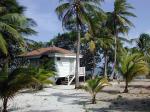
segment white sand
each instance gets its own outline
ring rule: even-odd
[[[9,111],[12,112],[150,112],[150,91],[148,87],[149,85],[150,87],[150,81],[147,81],[143,82],[135,82],[131,83],[132,87],[130,87],[130,93],[128,94],[119,93],[123,91],[123,84],[119,85],[116,83],[112,83],[114,84],[110,87],[106,87],[103,92],[102,92],[97,95],[97,104],[91,104],[91,98],[90,94],[89,94],[83,90],[76,90],[75,91],[74,86],[62,86],[64,85],[59,86],[55,86],[51,88],[47,88],[42,91],[40,91],[36,93],[28,93],[30,92],[24,93],[20,93],[12,100],[10,100],[8,105],[9,107]]]

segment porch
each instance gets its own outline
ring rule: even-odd
[[[75,79],[75,70],[71,72],[70,73],[70,74],[65,77],[62,78],[64,79],[61,83],[65,85],[71,85]],[[83,77],[83,81],[85,81],[85,67],[80,67],[79,70],[79,78],[82,77]]]

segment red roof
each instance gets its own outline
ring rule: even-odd
[[[30,51],[32,52],[25,53],[19,56],[31,57],[36,56],[40,56],[47,53],[58,53],[71,55],[75,55],[76,54],[70,51],[62,48],[61,48],[53,46],[54,47],[41,48],[36,50]]]

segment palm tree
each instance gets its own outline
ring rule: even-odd
[[[19,47],[22,46],[23,42],[24,39],[22,37],[25,35],[37,34],[36,33],[31,27],[36,26],[36,24],[32,19],[28,18],[26,18],[23,14],[25,7],[21,6],[16,0],[1,0],[0,3],[0,44],[1,42],[0,47],[1,50],[6,56],[8,52],[10,46],[18,44]]]
[[[101,34],[94,34],[98,36],[95,36],[95,39],[93,39],[93,37],[90,32],[88,32],[85,34],[85,38],[82,39],[82,43],[86,43],[86,44],[88,43],[89,45],[88,46],[90,51],[93,55],[93,74],[94,76],[95,62],[95,55],[97,51],[97,49],[102,49],[102,50],[104,53],[104,63],[105,61],[104,68],[105,68],[104,71],[104,76],[107,77],[107,60],[109,52],[113,45],[112,40],[111,35],[102,34],[105,32],[103,30],[103,32],[99,30]]]
[[[68,28],[68,24],[72,26],[72,27],[76,27],[75,28],[78,33],[77,44],[76,61],[75,79],[75,88],[78,88],[79,86],[79,75],[78,77],[79,71],[79,67],[80,61],[79,57],[80,53],[80,42],[81,30],[83,30],[83,27],[86,23],[86,25],[90,25],[87,23],[90,23],[89,20],[88,16],[87,16],[90,11],[94,13],[98,13],[101,9],[99,7],[100,2],[104,0],[87,0],[89,1],[85,0],[61,0],[59,1],[63,3],[62,4],[56,8],[56,13],[58,14],[59,18],[60,19],[62,20],[62,24],[64,28]],[[72,25],[73,22],[73,26]]]
[[[113,39],[108,37],[104,37],[106,38],[100,38],[98,44],[99,42],[100,47],[102,48],[104,60],[104,76],[107,78],[108,75],[107,72],[108,58],[109,54],[113,52],[110,51],[112,51],[113,43]]]
[[[139,51],[143,53],[146,59],[146,60],[150,66],[150,35],[145,33],[141,33],[143,34],[140,34],[139,38],[135,39],[132,40],[136,42],[136,47],[133,49]],[[146,77],[149,77],[150,73],[149,75]]]
[[[1,6],[0,7],[0,16],[1,14],[0,19],[0,53],[1,53],[0,55],[3,60],[2,64],[4,65],[2,66],[8,66],[9,57],[8,56],[12,55],[9,51],[8,53],[9,48],[16,44],[16,43],[20,46],[22,46],[23,40],[21,36],[16,29],[21,23],[25,20],[23,16],[21,17],[20,18],[19,14],[15,14],[7,13],[6,8]],[[7,54],[9,53],[10,55]]]
[[[140,75],[147,75],[149,72],[149,68],[147,62],[145,61],[145,57],[140,53],[139,52],[135,53],[132,53],[134,54],[128,52],[124,50],[119,59],[120,59],[119,70],[125,81],[125,87],[124,92],[127,93],[128,91],[128,83],[130,82],[136,77]]]
[[[110,85],[108,82],[109,81],[105,78],[96,78],[88,80],[86,86],[85,85],[85,90],[89,92],[92,96],[92,104],[95,104],[96,102],[96,94],[102,90],[105,86]]]
[[[10,73],[7,71],[8,69],[6,65],[3,69],[3,70],[0,71],[0,97],[2,100],[3,104],[3,108],[2,112],[7,112],[7,104],[9,99],[13,99],[16,94],[16,93],[25,88],[29,87],[31,84],[36,83],[37,83],[37,82],[33,76],[31,75],[34,75],[27,70],[29,69],[22,68],[18,68],[14,70]]]
[[[29,35],[37,33],[29,27],[35,25],[34,21],[33,21],[30,19],[29,19],[22,15],[15,13],[9,13],[5,10],[8,10],[4,7],[0,6],[0,48],[3,53],[7,55],[8,51],[8,49],[11,43],[17,43],[20,45],[18,46],[23,46],[24,38],[23,40],[22,35],[26,34]]]
[[[124,33],[128,33],[130,27],[133,26],[134,26],[132,22],[127,18],[130,17],[137,17],[131,12],[128,11],[131,9],[133,9],[133,7],[131,6],[132,5],[126,2],[128,1],[124,0],[115,0],[114,5],[114,10],[113,12],[109,12],[107,13],[108,15],[107,25],[111,31],[111,33],[115,36],[114,41],[115,46],[114,51],[114,59],[113,70],[111,78],[112,76],[113,78],[115,71],[116,64],[117,52],[117,40],[119,33],[126,34]]]
[[[0,49],[1,49],[3,53],[7,54],[8,53],[7,48],[7,40],[5,39],[9,38],[13,40],[17,40],[20,41],[19,38],[20,40],[19,36],[20,36],[18,32],[17,33],[16,29],[15,29],[10,25],[12,24],[10,23],[15,24],[16,21],[17,23],[20,18],[18,20],[18,15],[17,14],[13,15],[14,14],[9,14],[7,15],[0,16],[0,41],[1,45],[0,43]],[[9,36],[6,38],[4,37]],[[0,13],[2,13],[1,11]]]
[[[87,44],[88,42],[88,46],[90,51],[93,56],[93,77],[94,79],[95,71],[96,64],[96,60],[95,56],[98,51],[99,47],[99,45],[98,45],[102,38],[104,38],[104,35],[101,34],[103,30],[104,30],[102,26],[104,23],[106,18],[106,14],[102,11],[104,10],[101,10],[96,14],[93,12],[91,10],[87,16],[89,18],[93,17],[91,18],[93,19],[89,19],[89,23],[88,21],[89,27],[85,35],[85,38],[82,38],[82,42],[83,40],[84,44]]]
[[[150,53],[150,35],[148,34],[142,33],[144,34],[141,34],[139,38],[138,38],[136,42],[137,46],[138,49],[146,55],[149,55]]]
[[[89,50],[91,53],[93,57],[93,62],[92,60],[93,67],[92,70],[93,68],[92,72],[92,76],[94,79],[95,73],[94,75],[95,71],[96,64],[95,60],[96,62],[95,58],[96,48],[97,40],[93,39],[93,37],[90,32],[86,32],[85,36],[86,37],[81,39],[81,44],[82,42],[85,46],[85,43],[87,45]],[[86,47],[86,49],[87,49],[87,48]]]
[[[6,8],[8,13],[14,13],[23,14],[23,13],[25,9],[25,7],[20,5],[16,0],[1,0],[0,3],[0,5]]]
[[[16,0],[2,0],[4,1],[0,1],[0,54],[1,62],[2,66],[8,66],[8,64],[10,60],[13,61],[14,57],[19,53],[18,50],[20,51],[23,50],[24,45],[25,45],[23,36],[26,35],[36,34],[36,33],[32,28],[31,30],[31,26],[35,26],[36,24],[32,19],[28,18],[25,17],[22,13],[24,8],[17,3]]]

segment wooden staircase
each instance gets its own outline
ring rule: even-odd
[[[69,75],[65,77],[65,81],[63,81],[63,84],[66,85],[71,85],[74,79],[75,79],[75,75],[72,74],[75,74],[75,71],[71,71],[73,72],[69,73],[73,75]],[[80,67],[79,70],[79,77],[82,76],[84,76],[84,81],[85,79],[85,67]]]
[[[75,75],[70,75],[66,77],[65,78],[64,84],[67,85],[71,85],[71,84],[75,78]]]

